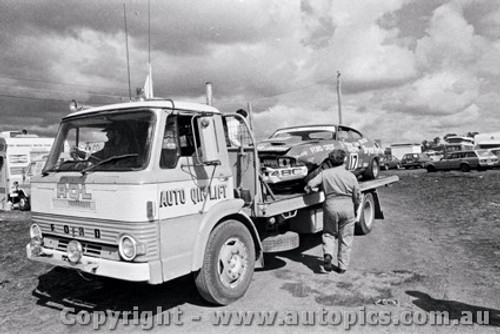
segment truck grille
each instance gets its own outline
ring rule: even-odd
[[[91,257],[95,257],[112,260],[120,260],[119,256],[118,247],[116,247],[94,243],[79,241],[82,245],[83,251],[83,255]],[[63,252],[66,252],[68,244],[72,239],[59,237],[55,236],[44,236],[44,246],[48,248]]]
[[[64,216],[60,215],[32,212],[31,218],[33,222],[38,224],[46,240],[46,247],[63,251],[66,251],[67,245],[71,240],[78,240],[84,248],[85,255],[112,259],[119,259],[117,243],[120,235],[124,233],[132,236],[136,239],[138,243],[145,245],[146,254],[138,257],[135,261],[140,262],[157,259],[159,255],[158,226],[155,222],[136,222],[120,221],[104,219]]]

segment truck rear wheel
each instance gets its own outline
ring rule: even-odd
[[[227,220],[218,225],[210,234],[206,247],[202,268],[196,273],[195,280],[196,285],[199,292],[204,299],[211,303],[221,305],[226,305],[235,301],[244,295],[247,290],[254,272],[255,258],[255,249],[252,237],[248,229],[241,223],[235,220]]]
[[[375,202],[372,193],[366,193],[363,198],[362,207],[361,217],[355,226],[355,230],[356,234],[361,235],[365,235],[369,233],[373,229],[375,218]]]

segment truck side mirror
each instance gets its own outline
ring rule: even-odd
[[[202,116],[197,119],[197,122],[200,140],[199,147],[197,147],[197,154],[200,162],[204,164],[220,164],[220,147],[221,143],[218,142],[217,134],[216,130],[215,120],[213,116]]]

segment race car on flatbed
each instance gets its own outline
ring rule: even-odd
[[[383,157],[383,149],[372,139],[364,137],[358,130],[342,125],[307,125],[278,129],[270,138],[259,143],[258,149],[262,172],[264,181],[272,186],[276,187],[299,183],[309,174],[318,169],[328,156],[329,152],[335,149],[344,149],[347,154],[345,165],[347,170],[351,170],[356,175],[366,180],[378,178],[380,162]]]

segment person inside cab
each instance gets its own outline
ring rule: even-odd
[[[105,127],[102,131],[106,133],[108,140],[104,143],[104,147],[100,150],[93,153],[84,151],[79,149],[75,146],[72,147],[70,151],[71,156],[75,159],[81,159],[88,160],[94,164],[112,157],[122,156],[122,155],[138,153],[137,145],[134,145],[134,141],[132,132],[126,124],[112,123]]]

